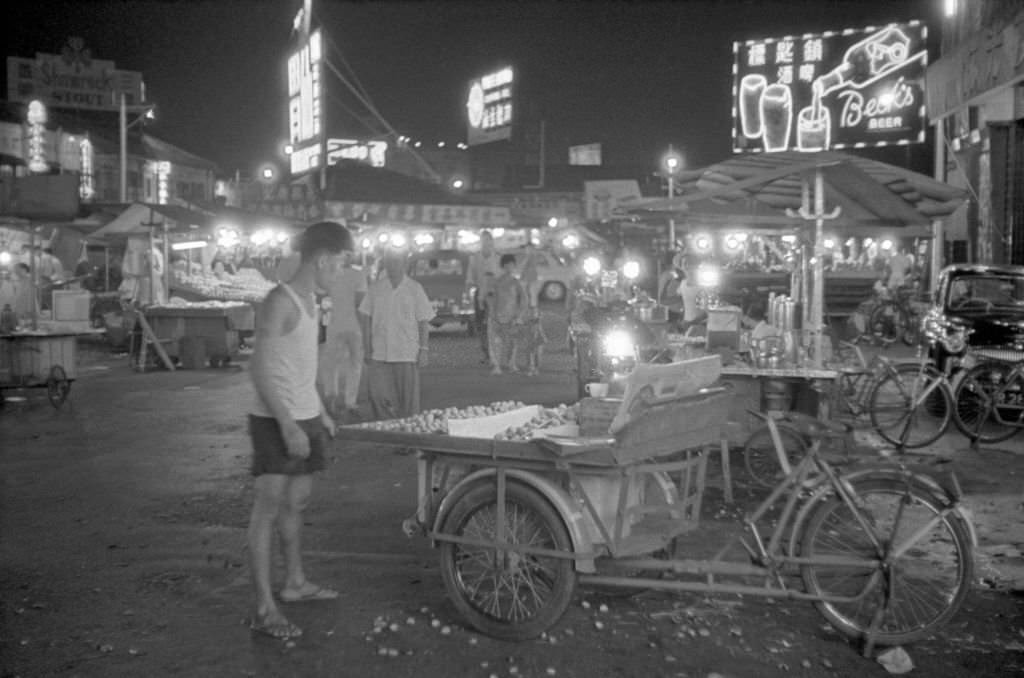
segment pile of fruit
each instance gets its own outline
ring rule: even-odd
[[[260,302],[275,284],[267,280],[257,271],[250,269],[241,269],[237,275],[225,275],[222,279],[210,274],[189,275],[179,271],[175,271],[175,285],[182,289],[211,299],[230,300],[249,302]]]
[[[525,407],[525,403],[514,401],[498,401],[487,405],[427,410],[411,417],[401,419],[366,422],[357,427],[380,431],[414,433],[431,433],[444,434],[448,433],[448,421],[455,419],[469,419],[496,415]],[[519,426],[513,426],[495,435],[496,440],[525,441],[536,437],[535,432],[540,430],[577,422],[577,406],[561,404],[552,408],[541,408],[540,412],[529,421]]]
[[[578,406],[561,404],[552,408],[542,408],[540,413],[528,422],[520,426],[511,427],[495,436],[496,440],[521,441],[527,441],[537,437],[536,432],[542,430],[570,424],[576,424],[578,420]]]
[[[368,422],[358,425],[362,428],[383,431],[414,433],[448,433],[447,423],[448,419],[465,419],[489,416],[525,407],[525,403],[513,401],[501,401],[485,405],[460,408],[452,407],[425,411],[411,417],[400,419]]]

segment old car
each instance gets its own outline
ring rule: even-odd
[[[941,272],[936,289],[934,303],[923,321],[925,330],[944,339],[934,343],[932,356],[939,368],[944,369],[949,358],[958,358],[969,351],[975,359],[991,359],[1007,361],[1024,361],[1024,267],[1003,265],[958,264],[944,268]]]
[[[470,258],[470,253],[457,250],[434,250],[413,253],[409,258],[407,274],[422,285],[433,307],[436,316],[431,325],[438,327],[452,323],[459,323],[470,333],[474,333],[474,305],[471,292],[467,292],[465,284]]]

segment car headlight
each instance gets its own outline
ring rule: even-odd
[[[629,332],[622,330],[613,330],[604,337],[603,346],[605,355],[610,358],[633,358],[636,354],[636,348],[634,340],[632,336]]]
[[[965,328],[955,327],[949,330],[941,340],[942,345],[947,352],[956,354],[964,351],[967,345],[967,337],[969,333]]]

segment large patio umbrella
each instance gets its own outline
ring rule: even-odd
[[[874,160],[837,152],[825,151],[811,154],[798,152],[742,154],[700,170],[684,173],[678,181],[686,193],[671,199],[648,201],[637,209],[653,211],[692,210],[694,204],[707,199],[722,201],[752,200],[785,211],[788,216],[815,225],[814,285],[811,292],[809,320],[814,335],[815,361],[820,367],[824,278],[823,263],[823,227],[826,220],[838,226],[903,228],[932,226],[935,221],[948,216],[964,203],[966,192],[921,174]]]

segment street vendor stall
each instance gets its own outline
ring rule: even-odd
[[[408,536],[423,535],[438,549],[443,586],[460,617],[476,629],[501,640],[521,641],[540,636],[558,622],[572,601],[577,583],[624,590],[734,594],[812,601],[843,636],[861,642],[866,656],[878,645],[906,643],[929,634],[956,613],[970,587],[971,528],[956,491],[894,464],[847,471],[832,467],[815,446],[785,474],[763,502],[743,518],[744,536],[724,538],[702,531],[692,543],[688,534],[699,527],[709,459],[718,445],[731,393],[715,383],[717,374],[691,362],[635,371],[619,399],[587,399],[574,408],[498,403],[493,407],[425,412],[411,418],[339,427],[338,439],[415,449],[418,469],[417,507],[402,526]],[[884,520],[894,538],[881,540],[869,526]],[[724,482],[728,482],[727,454],[722,454]],[[577,423],[566,423],[573,408]]]
[[[143,370],[161,358],[153,345],[152,339],[147,339],[144,329],[147,325],[170,359],[184,368],[199,368],[208,365],[227,366],[238,353],[240,346],[240,332],[253,330],[255,313],[252,306],[244,303],[208,301],[204,302],[187,302],[147,307],[141,311],[145,324],[138,322],[130,344],[130,358],[134,367]]]

